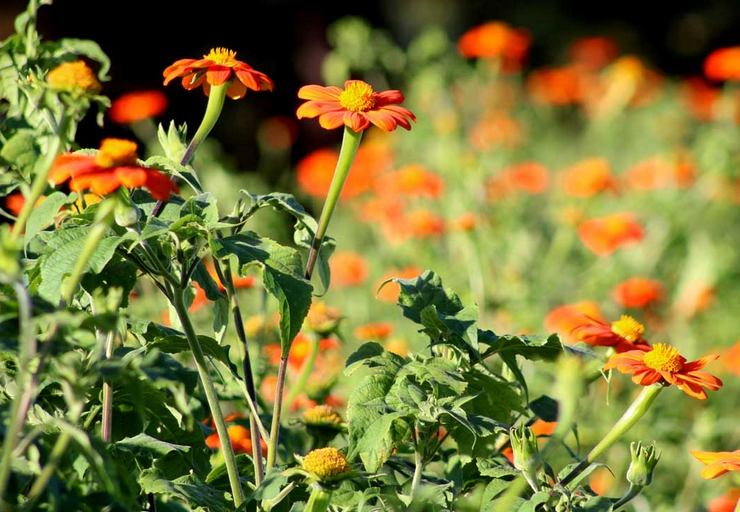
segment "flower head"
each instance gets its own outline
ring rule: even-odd
[[[637,222],[631,213],[618,213],[603,217],[587,220],[581,223],[578,228],[578,234],[584,245],[598,256],[608,256],[621,247],[638,242],[644,237],[643,227]]]
[[[317,334],[324,335],[330,334],[336,330],[340,321],[343,318],[340,309],[329,306],[323,301],[317,300],[312,303],[307,314],[305,321],[306,327]]]
[[[271,79],[265,74],[254,69],[246,63],[236,59],[236,52],[225,48],[218,47],[213,49],[201,59],[181,59],[166,68],[163,73],[165,86],[176,78],[181,78],[183,87],[189,91],[201,86],[207,96],[210,92],[211,87],[229,83],[227,94],[231,99],[238,99],[244,96],[248,89],[256,91],[272,90],[274,85]]]
[[[736,81],[740,80],[740,46],[716,49],[706,58],[704,64],[704,75],[711,80],[720,81],[730,80],[731,81]]]
[[[119,124],[129,124],[158,116],[163,113],[167,106],[167,98],[161,91],[153,90],[148,90],[144,91],[137,91],[124,94],[113,101],[109,114],[112,121]]]
[[[617,285],[613,291],[613,296],[618,303],[624,307],[629,308],[644,308],[660,300],[663,295],[663,288],[660,282],[655,280],[641,277],[632,277]]]
[[[49,72],[46,78],[48,84],[53,88],[59,90],[76,93],[89,93],[93,94],[100,91],[101,86],[95,74],[84,61],[78,60],[60,64]]]
[[[306,424],[311,426],[328,427],[336,427],[340,426],[342,422],[342,418],[334,407],[325,404],[323,405],[317,405],[304,411],[303,415],[303,419]]]
[[[650,350],[650,346],[643,337],[645,329],[643,325],[636,321],[632,316],[622,315],[619,320],[614,321],[609,324],[592,318],[584,317],[582,324],[575,327],[573,332],[579,340],[594,346],[612,346],[618,352],[624,352],[632,350]]]
[[[612,191],[616,189],[616,180],[612,175],[609,163],[605,158],[595,157],[580,161],[563,171],[561,178],[564,191],[567,195],[582,198],[589,198],[608,190]]]
[[[398,105],[404,101],[403,94],[397,90],[375,92],[371,85],[359,80],[347,80],[344,85],[344,89],[334,86],[309,85],[301,87],[298,93],[300,99],[308,100],[297,109],[298,119],[319,117],[319,124],[326,129],[334,129],[344,125],[357,132],[367,129],[372,124],[386,131],[394,131],[399,125],[407,130],[411,129],[410,120],[416,121],[414,113]]]
[[[382,341],[387,339],[393,331],[393,328],[391,324],[384,322],[378,322],[376,323],[370,323],[359,326],[354,330],[354,334],[359,340],[368,341],[374,340],[377,341]]]
[[[579,340],[574,334],[575,329],[582,325],[591,321],[601,321],[602,316],[601,311],[597,303],[592,301],[582,301],[559,306],[551,310],[546,317],[544,323],[547,330],[551,332],[555,332],[564,339],[569,342],[574,342]]]
[[[740,450],[736,450],[732,452],[710,452],[706,451],[692,450],[690,453],[701,462],[706,465],[701,472],[701,477],[705,479],[713,479],[723,475],[729,472],[740,471]]]
[[[530,37],[525,31],[513,28],[503,22],[491,21],[470,29],[462,35],[458,42],[458,49],[465,58],[498,58],[502,60],[504,70],[511,71],[518,70],[527,53],[531,41]]]
[[[331,273],[331,283],[333,286],[344,287],[356,286],[362,284],[367,278],[369,270],[369,264],[360,254],[349,251],[338,251],[331,255],[329,262]]]
[[[49,174],[49,181],[55,185],[68,181],[71,189],[75,191],[89,190],[100,195],[108,194],[121,187],[130,188],[146,187],[155,199],[164,200],[177,189],[168,176],[156,170],[137,165],[137,146],[134,142],[122,139],[107,138],[103,140],[96,156],[69,153],[63,154],[56,158]]]
[[[310,452],[302,459],[302,468],[320,481],[330,481],[346,473],[349,473],[352,469],[344,454],[337,449],[332,447],[327,447],[314,450]]]
[[[657,343],[648,351],[634,350],[616,354],[609,359],[604,368],[609,369],[615,368],[622,373],[633,375],[632,380],[637,384],[644,386],[650,386],[658,383],[673,384],[690,396],[702,400],[707,398],[705,388],[715,391],[722,387],[722,381],[718,378],[705,372],[699,371],[708,363],[718,358],[718,355],[710,355],[695,361],[688,362],[675,348],[667,344]]]
[[[571,62],[587,69],[592,70],[598,70],[606,66],[616,58],[619,52],[618,46],[612,39],[601,36],[593,36],[591,37],[584,37],[577,40],[571,45],[568,52]]]

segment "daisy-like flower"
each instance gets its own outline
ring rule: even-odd
[[[732,452],[715,452],[692,450],[690,453],[701,462],[706,465],[702,470],[700,476],[705,479],[713,479],[721,476],[729,472],[740,471],[740,450],[736,450]]]
[[[704,75],[711,80],[720,81],[736,81],[740,80],[740,46],[734,46],[715,50],[709,54],[704,63]]]
[[[349,473],[352,469],[344,454],[334,447],[327,447],[314,450],[310,452],[302,459],[302,468],[320,481],[330,481],[336,479],[344,474]]]
[[[48,84],[55,89],[75,93],[88,93],[93,94],[100,91],[101,86],[95,74],[84,61],[79,60],[60,64],[49,72],[46,78]]]
[[[347,80],[344,85],[344,89],[334,86],[305,85],[299,89],[298,98],[306,100],[297,110],[297,118],[319,118],[319,124],[326,129],[334,129],[344,125],[359,133],[368,128],[372,124],[388,132],[393,131],[400,125],[407,130],[411,129],[410,120],[416,121],[415,115],[407,109],[398,105],[404,101],[404,95],[398,90],[376,92],[369,83],[358,80]]]
[[[186,90],[191,90],[201,86],[207,96],[212,86],[218,86],[230,82],[226,94],[233,99],[238,99],[243,97],[248,89],[256,91],[272,90],[274,85],[271,79],[265,74],[254,69],[244,62],[236,59],[236,52],[225,48],[218,47],[213,49],[201,59],[181,59],[166,68],[163,73],[165,86],[176,78],[181,78],[181,83]]]
[[[658,383],[673,384],[690,396],[703,400],[707,398],[705,388],[715,391],[722,387],[722,381],[713,375],[700,371],[707,363],[717,359],[718,355],[714,354],[689,362],[679,353],[677,349],[667,344],[657,343],[649,351],[635,350],[616,354],[609,359],[604,368],[609,369],[615,368],[622,373],[633,375],[632,380],[637,384],[644,386],[650,386]]]
[[[119,124],[129,124],[137,122],[157,116],[163,113],[167,106],[167,98],[161,91],[153,90],[145,90],[143,91],[136,91],[124,94],[113,101],[108,114],[112,121]]]
[[[89,155],[66,153],[57,157],[49,173],[49,180],[54,186],[69,181],[70,189],[77,192],[87,190],[100,195],[106,195],[121,187],[130,188],[145,187],[155,199],[164,200],[177,189],[168,176],[156,170],[137,165],[137,143],[123,139],[107,138],[102,141],[97,155]]]
[[[583,316],[583,320],[587,322],[577,326],[573,329],[573,333],[579,340],[594,346],[606,346],[613,347],[619,353],[635,350],[650,351],[650,346],[643,336],[645,327],[629,315],[622,315],[619,320],[614,321],[609,324],[587,316]]]

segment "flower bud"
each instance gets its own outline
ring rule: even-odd
[[[644,448],[640,442],[630,444],[631,462],[627,472],[627,479],[633,486],[645,487],[651,483],[654,469],[657,464],[661,454],[656,448],[654,443]]]
[[[523,426],[515,427],[510,430],[510,440],[513,454],[514,466],[521,471],[528,471],[535,462],[539,454],[538,450],[537,439],[535,435],[529,427]]]

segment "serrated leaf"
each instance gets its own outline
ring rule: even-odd
[[[394,436],[392,430],[393,422],[405,415],[401,412],[394,412],[384,414],[378,417],[371,423],[368,426],[353,448],[353,455],[359,456],[366,470],[372,473],[377,472],[380,468],[390,456],[394,445]]]
[[[419,324],[423,324],[421,314],[424,309],[433,305],[439,314],[453,316],[463,309],[462,300],[452,291],[443,287],[440,277],[434,272],[427,270],[421,275],[412,279],[393,279],[400,287],[398,305],[402,308],[404,316]]]
[[[124,438],[114,443],[115,447],[136,453],[144,452],[153,455],[165,455],[174,452],[186,453],[190,451],[190,446],[176,444],[163,441],[144,433],[135,436]]]
[[[190,346],[184,335],[170,335],[162,337],[156,337],[147,345],[149,349],[155,348],[163,352],[171,354],[185,352],[190,350]],[[228,354],[228,347],[220,346],[217,341],[210,337],[202,335],[198,335],[198,340],[205,355],[212,357],[221,362],[227,365],[231,365]]]
[[[24,236],[26,245],[41,231],[52,224],[55,217],[62,205],[66,204],[68,200],[67,195],[60,191],[56,191],[45,198],[39,205],[34,207],[31,214],[28,219]]]
[[[499,336],[491,331],[480,331],[479,336],[480,342],[490,346],[484,353],[482,357],[486,358],[496,354],[516,355],[532,360],[542,360],[551,361],[557,358],[562,352],[563,348],[558,336],[554,334],[546,337],[542,336],[523,336],[507,335]]]
[[[146,470],[140,473],[139,482],[142,492],[162,495],[180,502],[187,506],[190,510],[206,512],[226,512],[234,510],[233,503],[226,499],[224,492],[201,481],[192,476],[187,476],[171,481],[161,477],[156,471]]]
[[[37,144],[38,135],[34,130],[28,129],[20,129],[7,140],[0,149],[0,157],[19,169],[24,172],[32,167],[40,154],[40,150]]]

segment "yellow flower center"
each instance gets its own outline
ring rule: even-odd
[[[85,62],[78,60],[79,61],[66,62],[59,65],[50,71],[47,76],[47,81],[52,88],[72,92],[88,92],[93,93],[97,92],[101,89],[101,85],[97,79],[95,73],[89,68]]]
[[[105,138],[102,142],[96,157],[96,163],[102,167],[111,167],[127,165],[135,165],[137,158],[137,144],[129,140],[112,138]]]
[[[641,338],[645,330],[644,326],[638,322],[633,317],[626,315],[622,315],[619,320],[612,322],[611,327],[612,332],[631,343],[633,343]]]
[[[375,107],[374,90],[370,85],[362,81],[351,81],[346,87],[339,96],[339,101],[340,105],[348,110],[355,112],[367,112]]]
[[[305,411],[303,415],[303,419],[307,425],[322,426],[339,426],[342,422],[342,418],[333,407],[326,405],[319,405]]]
[[[683,367],[683,359],[680,355],[677,349],[669,345],[661,343],[657,343],[653,346],[651,351],[645,354],[643,360],[646,366],[654,370],[674,373],[680,371]]]
[[[226,48],[220,47],[215,47],[217,48],[212,48],[208,54],[203,56],[204,58],[212,61],[217,64],[229,67],[233,67],[236,63],[236,51],[230,50]]]
[[[303,460],[302,463],[303,469],[317,477],[321,481],[351,471],[351,467],[342,453],[334,447],[327,447],[311,451]]]

